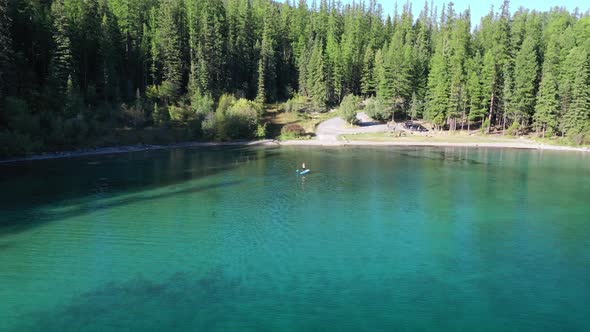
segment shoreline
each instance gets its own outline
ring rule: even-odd
[[[545,144],[541,144],[498,142],[481,142],[476,143],[468,142],[463,143],[449,142],[430,142],[408,141],[358,141],[317,141],[312,140],[306,141],[298,141],[292,140],[279,143],[280,145],[289,146],[387,146],[410,147],[457,147],[480,148],[496,148],[515,149],[538,150],[563,151],[580,152],[590,152],[590,148],[584,147],[574,147]]]
[[[14,163],[19,162],[79,157],[108,154],[115,154],[135,152],[181,148],[228,146],[315,146],[338,147],[356,146],[393,147],[456,147],[479,148],[496,148],[559,151],[580,152],[590,152],[590,148],[584,147],[574,147],[544,144],[516,143],[492,143],[473,143],[435,142],[419,142],[405,141],[401,142],[389,141],[370,141],[318,140],[292,140],[280,142],[276,140],[268,139],[266,140],[226,142],[193,142],[179,143],[167,145],[140,145],[120,146],[90,149],[84,149],[59,152],[38,154],[25,157],[20,157],[5,159],[0,159],[0,164]]]
[[[204,147],[227,146],[264,146],[279,145],[277,141],[271,140],[261,140],[257,141],[246,141],[224,142],[190,142],[161,145],[144,145],[140,144],[136,145],[107,147],[91,149],[84,149],[37,154],[29,156],[4,159],[0,159],[0,164],[14,163],[18,162],[43,160],[69,158],[108,154],[117,154],[135,152],[181,148]]]

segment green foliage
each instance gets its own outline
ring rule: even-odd
[[[299,96],[295,96],[284,103],[283,103],[281,107],[283,111],[288,112],[300,112],[308,110],[314,110],[314,106],[306,97],[297,95]]]
[[[4,102],[5,118],[7,126],[15,132],[27,135],[34,134],[38,134],[40,130],[39,118],[32,115],[29,105],[24,100],[13,97],[8,97]]]
[[[535,41],[532,36],[528,36],[524,41],[522,47],[517,56],[515,62],[515,71],[514,75],[515,79],[514,94],[514,106],[516,114],[516,120],[521,122],[528,122],[534,112],[538,73],[537,52]]]
[[[154,125],[161,125],[167,121],[169,119],[166,112],[164,112],[161,106],[156,102],[153,107],[151,117],[152,115],[152,121]]]
[[[565,65],[567,69],[565,76],[570,84],[568,89],[564,93],[566,102],[562,124],[564,130],[568,136],[578,142],[584,141],[586,135],[590,130],[590,60],[587,51],[581,47],[575,47],[569,53],[565,61]]]
[[[194,114],[193,118],[203,118],[209,113],[213,112],[214,101],[210,94],[202,95],[197,92],[192,95],[191,100],[191,108]]]
[[[258,105],[255,103],[245,99],[239,99],[228,109],[225,115],[225,127],[226,133],[229,139],[250,138],[256,137],[259,121],[259,114],[261,111]]]
[[[215,113],[211,112],[212,113],[207,114],[201,124],[201,127],[203,138],[212,140],[216,138],[217,130],[218,126],[217,121],[217,117]]]
[[[171,120],[176,121],[183,122],[187,122],[194,119],[195,118],[195,114],[193,110],[190,106],[184,105],[169,105],[168,108],[168,113]]]
[[[512,136],[518,135],[520,133],[521,127],[520,123],[515,121],[507,128],[506,133],[507,135]]]
[[[42,147],[39,142],[35,141],[27,134],[26,134],[4,130],[0,130],[0,157],[20,156],[25,155],[36,152]]]
[[[255,137],[258,138],[266,138],[267,134],[267,124],[268,123],[258,124]]]
[[[485,119],[482,124],[481,128],[481,132],[483,133],[489,130],[490,125],[490,121],[489,119]]]
[[[356,123],[357,119],[356,117],[358,109],[359,97],[350,94],[345,96],[339,107],[339,115],[347,122],[351,124]]]
[[[559,104],[558,99],[558,89],[556,80],[551,70],[546,67],[545,72],[541,81],[539,91],[537,96],[536,111],[534,117],[534,123],[536,128],[542,132],[543,137],[547,134],[545,133],[553,134],[557,128],[558,121],[557,117]]]
[[[9,69],[13,60],[13,56],[12,41],[10,37],[10,28],[12,19],[8,14],[8,0],[0,0],[0,117],[2,113],[2,100],[4,95],[4,91],[7,87]]]
[[[370,117],[377,120],[382,121],[387,121],[391,119],[394,113],[393,107],[389,106],[378,98],[371,98],[365,101],[365,105],[364,112]]]
[[[123,103],[121,106],[121,114],[123,123],[130,127],[137,128],[143,127],[147,120],[145,112],[141,104],[129,105]]]

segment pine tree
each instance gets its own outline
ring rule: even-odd
[[[545,137],[546,133],[552,134],[556,132],[558,123],[557,118],[559,105],[558,98],[558,93],[556,79],[551,70],[545,69],[540,85],[539,91],[537,96],[536,111],[534,115],[534,124],[537,130],[542,132],[542,137]]]
[[[374,63],[375,55],[373,51],[370,47],[367,47],[363,60],[363,68],[361,80],[361,93],[366,97],[370,96],[374,93],[375,87],[373,72],[374,68]]]
[[[448,108],[449,96],[449,83],[447,62],[444,55],[445,43],[439,40],[439,44],[432,58],[429,80],[427,97],[427,101],[425,113],[425,117],[431,121],[432,121],[435,126],[440,127],[446,123],[446,112]]]
[[[514,81],[513,106],[517,114],[514,120],[520,122],[524,125],[527,124],[534,112],[535,106],[535,99],[537,86],[538,72],[538,59],[537,50],[534,39],[530,36],[525,38],[521,48],[516,57],[515,64]]]
[[[72,55],[70,35],[68,18],[66,16],[66,10],[64,4],[64,0],[56,0],[51,7],[51,12],[53,19],[53,39],[55,47],[50,64],[50,80],[56,104],[54,107],[57,109],[66,96],[68,81],[73,75],[72,62]]]
[[[9,66],[12,61],[12,46],[11,35],[9,29],[11,22],[11,18],[8,14],[7,0],[0,0],[0,119],[2,119],[3,105],[3,100],[4,92],[8,85],[5,82]]]
[[[484,55],[482,71],[481,75],[482,79],[482,93],[484,100],[484,105],[486,106],[488,117],[488,132],[489,132],[494,114],[494,110],[497,97],[497,78],[496,59],[491,51],[486,51],[485,55]]]
[[[104,5],[101,9],[102,14],[101,28],[99,42],[99,56],[100,62],[99,66],[98,83],[99,90],[106,102],[118,99],[121,88],[121,75],[123,64],[123,55],[124,51],[121,43],[122,39],[115,17],[108,6]]]
[[[328,85],[324,54],[321,40],[316,39],[313,45],[307,68],[307,84],[308,94],[319,107],[324,108],[327,104],[329,100],[328,97],[329,87]]]
[[[199,90],[212,92],[214,96],[218,96],[224,89],[227,76],[225,62],[227,51],[227,28],[224,5],[221,1],[209,0],[203,0],[202,6],[196,9],[199,14],[199,18],[195,23],[199,25],[193,31],[197,34],[198,44],[196,52],[196,61],[197,59],[196,71],[191,74],[196,80]]]
[[[182,20],[181,16],[182,12],[177,0],[163,0],[160,7],[158,26],[158,34],[157,39],[159,42],[160,53],[162,64],[163,91],[165,91],[165,96],[172,99],[176,98],[180,93],[182,88],[183,78],[182,48],[181,33],[181,28],[180,24]]]
[[[259,58],[258,71],[258,90],[256,99],[261,104],[269,100],[275,100],[277,95],[276,88],[276,80],[275,43],[273,31],[276,27],[276,21],[274,15],[274,11],[270,10],[268,15],[265,19]]]
[[[483,100],[484,98],[480,76],[481,72],[481,56],[478,54],[467,64],[468,76],[466,88],[466,92],[468,96],[468,107],[469,111],[468,118],[471,121],[480,121],[485,117],[486,111]],[[469,121],[468,123],[468,131],[469,129]]]
[[[569,107],[566,111],[562,120],[562,126],[567,135],[571,137],[590,132],[590,66],[588,54],[583,47],[575,47],[569,53],[564,64],[568,69],[566,76],[571,83],[571,87],[568,93]]]

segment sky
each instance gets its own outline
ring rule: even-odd
[[[572,12],[577,6],[581,12],[585,12],[590,9],[590,1],[586,0],[512,0],[510,6],[512,14],[521,6],[529,9],[533,9],[541,11],[546,11],[553,7],[557,6],[564,7]],[[454,0],[455,8],[456,12],[462,12],[469,7],[471,8],[472,21],[472,25],[478,25],[482,17],[488,14],[492,5],[494,6],[494,10],[497,11],[503,2],[503,0]],[[395,4],[395,0],[377,0],[384,8],[385,15],[394,13]],[[424,0],[411,0],[415,17],[419,14],[420,10],[424,7]],[[439,8],[438,12],[440,15],[440,10],[442,5],[451,1],[438,0],[434,0],[434,4]],[[406,0],[398,0],[398,5],[400,13],[402,7]],[[352,3],[354,0],[342,0],[343,3]],[[355,0],[358,4],[359,0]]]

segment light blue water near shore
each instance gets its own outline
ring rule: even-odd
[[[332,331],[590,331],[590,156],[580,153],[454,148],[235,148],[183,149],[0,165],[0,331]],[[306,177],[297,176],[294,171],[303,160],[314,171]]]

